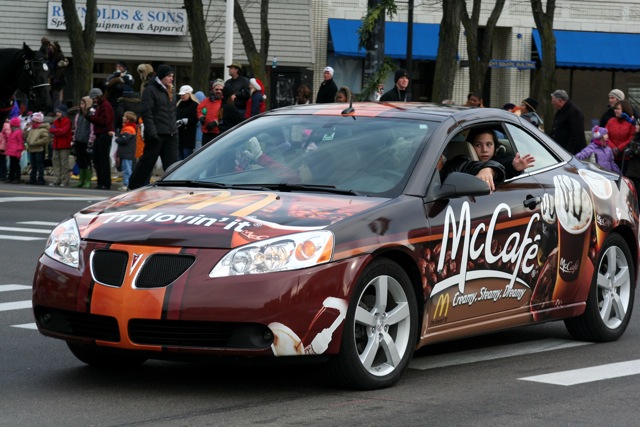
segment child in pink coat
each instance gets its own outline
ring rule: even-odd
[[[10,159],[10,168],[8,177],[6,183],[20,183],[21,175],[20,160],[24,147],[23,132],[21,128],[21,121],[19,117],[13,117],[10,121],[11,132],[7,140],[5,153]]]

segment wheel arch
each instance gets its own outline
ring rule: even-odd
[[[634,266],[635,278],[634,276],[635,283],[637,286],[638,276],[638,243],[634,240],[636,235],[631,227],[625,224],[622,224],[613,229],[610,233],[615,233],[619,235],[626,243],[631,254],[632,260]]]
[[[422,330],[422,323],[424,316],[425,299],[424,290],[422,286],[422,280],[418,266],[411,255],[397,248],[377,253],[374,258],[386,258],[398,264],[407,274],[409,278],[416,298],[418,313],[418,331]],[[420,334],[418,334],[418,342]]]

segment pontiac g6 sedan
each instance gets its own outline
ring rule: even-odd
[[[623,335],[632,313],[638,260],[638,211],[636,190],[628,180],[575,159],[521,117],[495,109],[469,109],[421,104],[355,103],[351,109],[339,104],[289,107],[268,112],[231,130],[170,170],[154,184],[87,207],[55,227],[36,268],[33,289],[33,310],[40,333],[63,340],[81,362],[98,366],[142,364],[147,359],[187,359],[219,356],[321,359],[337,383],[352,388],[373,389],[391,386],[398,381],[416,349],[437,342],[545,321],[563,320],[572,336],[579,340],[612,341]],[[481,128],[494,156],[488,160],[471,145]],[[536,159],[513,173],[516,157]],[[491,171],[494,183],[478,179]]]

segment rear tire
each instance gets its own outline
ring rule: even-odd
[[[604,342],[617,340],[624,332],[629,322],[633,308],[635,293],[635,274],[633,260],[625,240],[617,234],[612,233],[605,241],[599,253],[585,311],[581,316],[565,320],[565,324],[569,332],[574,338],[585,341]]]
[[[73,343],[67,342],[69,349],[77,359],[91,366],[103,368],[129,368],[136,367],[144,363],[148,359],[139,355],[132,351],[101,347],[94,345]]]
[[[345,387],[364,390],[380,389],[392,386],[398,381],[410,362],[417,342],[418,320],[416,297],[407,273],[397,264],[387,259],[379,259],[368,266],[358,281],[349,306],[344,326],[340,353],[329,362],[329,369],[338,384]]]

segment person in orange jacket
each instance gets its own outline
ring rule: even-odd
[[[220,134],[218,119],[219,111],[222,105],[222,102],[224,83],[220,78],[219,80],[214,81],[209,92],[209,97],[200,102],[197,109],[197,114],[200,125],[201,123],[202,137],[202,145],[206,144],[215,138]]]

